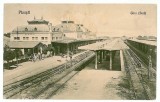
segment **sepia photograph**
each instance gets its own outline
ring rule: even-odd
[[[157,63],[157,4],[88,4],[77,4],[33,3],[5,3],[4,8],[3,21],[4,19],[3,30],[4,28],[3,37],[3,99],[40,99],[63,100],[156,100],[156,96]]]

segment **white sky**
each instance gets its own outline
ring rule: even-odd
[[[157,5],[153,4],[138,4],[140,5],[134,4],[113,4],[96,4],[80,5],[76,4],[72,5],[66,4],[27,4],[6,4],[4,7],[4,32],[11,32],[17,26],[23,25],[27,25],[27,20],[31,20],[35,17],[40,19],[42,15],[44,19],[49,21],[51,22],[53,26],[62,23],[59,21],[66,19],[74,20],[76,24],[77,23],[81,23],[85,25],[84,26],[92,31],[97,33],[97,36],[124,36],[122,35],[130,36],[147,35],[151,35],[156,36],[157,34],[157,13],[156,15],[157,9]],[[148,14],[144,15],[131,15],[130,12],[132,11],[136,12],[143,11],[144,11]],[[27,15],[23,14],[18,14],[19,10],[30,11],[30,14]]]

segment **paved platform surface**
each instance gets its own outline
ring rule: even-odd
[[[3,80],[4,78],[4,84],[2,85],[6,85],[20,80],[34,75],[49,69],[53,68],[66,62],[66,58],[62,58],[61,56],[55,56],[47,58],[46,58],[43,60],[38,61],[34,62],[32,62],[30,61],[19,64],[20,65],[16,68],[12,70],[5,70],[4,73],[3,78],[4,76]],[[74,57],[79,55],[80,54],[85,52],[81,52],[81,53],[76,54],[72,57],[74,58]]]
[[[122,76],[122,72],[120,71],[115,71],[101,70],[89,69],[85,69],[80,72],[69,81],[68,81],[64,87],[59,90],[58,91],[52,98],[53,99],[82,99],[89,100],[103,100],[105,99],[110,100],[115,100],[126,99],[122,97],[118,94],[119,92],[119,90],[117,90],[119,81],[120,80],[120,76]]]

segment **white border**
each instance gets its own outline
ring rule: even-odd
[[[51,102],[56,101],[54,100],[7,100],[3,99],[3,63],[2,65],[3,61],[3,14],[4,16],[3,11],[4,3],[73,3],[71,4],[79,3],[83,3],[81,4],[88,3],[103,3],[120,4],[118,3],[125,4],[123,3],[128,4],[157,4],[157,39],[158,39],[157,44],[157,58],[158,56],[157,62],[157,93],[156,100],[151,100],[149,101],[156,102],[160,102],[160,86],[159,88],[160,82],[159,83],[160,77],[160,69],[158,67],[160,66],[160,62],[159,64],[158,61],[160,61],[159,54],[160,49],[159,47],[160,41],[159,30],[158,28],[160,28],[159,23],[160,25],[158,17],[159,18],[160,18],[159,13],[160,9],[159,5],[158,0],[4,0],[0,1],[0,16],[0,33],[1,31],[0,38],[0,45],[1,49],[0,56],[1,60],[0,75],[0,101],[8,102],[12,101],[13,102],[31,102],[40,102],[44,101]],[[67,102],[75,101],[75,100],[64,100]],[[107,100],[110,102],[116,102],[113,100]],[[82,100],[76,100],[76,101],[77,102],[81,102]],[[56,100],[58,102],[62,102],[62,100]],[[118,102],[123,102],[124,100],[122,100]],[[88,100],[83,100],[84,101],[88,102]],[[131,100],[130,102],[134,101],[135,100]],[[92,101],[96,101],[98,100],[94,100]],[[100,100],[102,101],[104,102],[104,100]],[[125,100],[126,101],[128,102],[128,100]],[[142,101],[140,100],[139,100],[140,102]]]

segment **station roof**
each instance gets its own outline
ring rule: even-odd
[[[116,39],[114,40],[106,45],[107,46],[103,46],[105,47],[101,49],[105,50],[110,50],[108,51],[114,50],[118,50],[129,49],[129,47],[120,39]]]
[[[93,44],[86,45],[84,46],[78,47],[78,49],[93,50],[109,50],[109,51],[113,50],[117,50],[128,49],[128,46],[120,39],[115,39],[113,40],[107,40],[102,42],[98,42]]]
[[[52,28],[52,31],[55,32],[55,31],[58,32],[56,31],[65,33],[72,32],[91,32],[81,24],[75,24],[74,21],[62,21],[62,24],[57,25]]]
[[[33,48],[39,44],[41,43],[39,42],[34,41],[32,42],[27,42],[27,43],[24,41],[11,41],[13,42],[9,42],[9,44],[8,44],[10,48]]]
[[[41,19],[38,19],[34,18],[34,20],[27,21],[29,25],[30,24],[44,24],[48,25],[49,21],[44,20],[42,16]]]
[[[53,41],[55,43],[61,43],[66,44],[75,42],[88,41],[95,40],[99,40],[97,39],[81,39],[79,40],[71,38],[64,38],[63,40]]]
[[[87,45],[78,47],[78,49],[91,50],[99,50],[103,48],[103,47],[107,45],[108,42],[109,44],[110,40],[107,40],[102,42],[98,42],[91,44]]]
[[[141,43],[148,45],[157,46],[157,42],[155,41],[142,40],[134,39],[127,39],[129,40]]]
[[[11,31],[16,33],[19,32],[49,32],[49,26],[47,25],[26,25],[24,26],[19,26],[12,30],[14,31]]]

